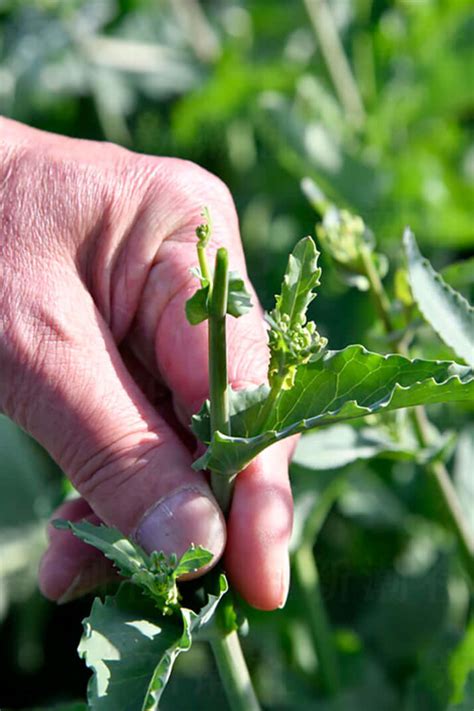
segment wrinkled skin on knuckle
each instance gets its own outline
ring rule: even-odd
[[[94,502],[94,510],[104,522],[110,525],[119,520],[122,532],[129,534],[134,530],[146,507],[163,495],[184,483],[184,473],[188,471],[191,463],[191,457],[186,450],[177,448],[174,436],[160,425],[160,433],[131,431],[110,440],[105,447],[76,459],[71,477],[75,486],[85,499]],[[149,488],[151,475],[154,481],[153,488]]]

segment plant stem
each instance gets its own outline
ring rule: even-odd
[[[283,385],[285,378],[285,374],[283,374],[275,377],[273,384],[260,412],[256,426],[256,432],[264,432],[269,428],[267,426],[273,410],[282,391]]]
[[[209,306],[209,349],[210,413],[212,433],[218,431],[224,434],[230,434],[230,425],[227,372],[226,333],[226,318],[228,295],[228,255],[226,249],[222,248],[216,252],[215,267]],[[211,645],[222,682],[232,711],[259,711],[259,707],[236,631],[228,633],[222,623],[220,632],[211,640]],[[211,487],[224,513],[226,513],[230,505],[234,477],[229,478],[211,471]],[[201,271],[203,269],[200,257]]]
[[[226,341],[226,316],[228,293],[228,257],[226,249],[222,248],[217,251],[215,265],[214,277],[209,307],[209,368],[211,433],[218,431],[223,434],[230,434]],[[211,486],[224,513],[229,509],[232,493],[234,477],[226,477],[219,473],[211,472]]]
[[[229,634],[213,638],[211,645],[218,670],[232,711],[260,711],[260,706],[254,691],[237,633],[234,631]]]
[[[309,628],[318,659],[322,681],[327,693],[335,696],[340,690],[340,677],[338,661],[334,640],[321,592],[319,575],[311,546],[304,544],[295,552],[293,560],[296,580],[303,595]]]
[[[372,254],[367,247],[363,245],[360,249],[359,252],[370,287],[374,302],[387,334],[390,335],[393,331],[393,327],[390,314],[390,302],[372,258]]]
[[[199,243],[197,247],[198,258],[202,276],[209,282],[211,290],[212,288],[212,280],[206,257],[206,249],[203,244]]]
[[[472,585],[474,585],[474,541],[467,525],[453,485],[449,474],[444,464],[439,461],[425,463],[425,470],[432,478],[448,519],[450,527],[457,540],[460,554],[464,564],[465,571],[469,577]],[[390,302],[374,264],[370,252],[363,246],[361,254],[366,274],[377,309],[381,317],[388,335],[394,332],[390,312]],[[428,428],[428,421],[425,409],[420,406],[410,410],[410,417],[415,435],[420,446],[425,447],[429,445],[430,439]],[[401,355],[408,356],[407,348],[398,341],[394,346],[395,351]]]
[[[209,311],[209,373],[211,410],[210,415],[212,432],[219,431],[225,434],[230,434],[227,371],[226,336],[226,316],[228,293],[228,258],[226,249],[220,248],[216,255],[215,269]]]

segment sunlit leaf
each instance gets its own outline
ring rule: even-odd
[[[88,706],[91,711],[155,711],[171,673],[173,665],[178,655],[191,647],[193,635],[209,622],[220,600],[227,590],[227,584],[224,576],[220,576],[216,593],[208,594],[206,603],[198,613],[184,607],[171,616],[162,616],[150,599],[144,597],[137,586],[124,582],[115,596],[106,598],[104,602],[96,597],[89,617],[84,620],[84,634],[79,646],[79,653],[94,672],[88,687]]]
[[[293,458],[293,462],[302,466],[316,470],[321,470],[338,468],[360,459],[369,459],[379,456],[404,459],[415,459],[418,449],[413,442],[396,442],[380,430],[374,427],[366,427],[362,429],[355,429],[351,425],[339,424],[306,434],[299,441]]]
[[[206,286],[200,288],[186,301],[185,310],[187,319],[191,325],[196,325],[208,319],[208,309],[209,285]]]
[[[240,471],[268,445],[304,430],[345,421],[382,411],[440,402],[471,400],[474,396],[474,376],[471,369],[451,362],[412,360],[399,355],[385,356],[370,352],[355,344],[341,351],[328,351],[319,360],[299,366],[293,389],[283,391],[267,422],[265,431],[258,431],[259,414],[268,393],[263,387],[254,392],[257,400],[248,407],[248,396],[240,392],[232,394],[234,414],[231,418],[232,437],[216,432],[206,453],[193,465],[197,468],[208,468],[224,473]],[[198,434],[204,433],[205,410],[200,415]]]
[[[422,314],[443,341],[453,349],[457,355],[464,359],[469,365],[474,366],[474,309],[465,298],[446,283],[439,273],[435,271],[427,259],[423,258],[419,250],[413,233],[407,229],[404,235],[404,244],[407,255],[411,287],[415,299]]]
[[[468,426],[460,433],[456,448],[453,478],[460,504],[465,514],[465,519],[474,537],[474,426]]]
[[[247,313],[252,307],[251,297],[245,286],[244,280],[235,272],[229,272],[229,287],[228,296],[227,313],[237,318]]]

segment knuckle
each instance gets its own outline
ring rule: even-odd
[[[180,159],[171,159],[173,161],[170,166],[173,180],[174,180],[178,189],[188,192],[191,187],[190,198],[197,195],[199,199],[206,197],[215,199],[224,205],[233,205],[233,200],[229,189],[223,180],[214,174],[198,164],[191,161]]]
[[[174,435],[159,423],[159,432],[150,430],[146,432],[138,427],[128,428],[126,432],[118,432],[114,437],[110,432],[95,443],[76,440],[69,453],[70,464],[66,471],[74,485],[84,498],[92,504],[96,513],[105,521],[113,519],[117,507],[124,499],[127,503],[127,515],[131,520],[135,518],[136,508],[140,506],[140,497],[150,489],[150,476],[157,482],[155,486],[164,491],[171,489],[174,484],[177,470],[183,471],[189,467],[189,454],[183,449],[177,447]]]
[[[173,158],[163,158],[151,159],[147,158],[145,166],[140,160],[136,166],[137,174],[143,175],[143,170],[147,171],[149,188],[145,199],[159,209],[160,213],[173,216],[165,230],[169,233],[182,229],[188,228],[188,233],[194,237],[194,231],[188,227],[197,225],[201,219],[202,208],[208,207],[211,212],[216,233],[227,234],[227,242],[230,235],[238,233],[236,208],[230,190],[223,180],[194,162]]]
[[[137,432],[131,431],[116,437],[110,436],[104,446],[99,446],[92,452],[84,448],[79,441],[76,445],[76,450],[69,453],[70,462],[68,468],[68,473],[75,486],[86,499],[91,500],[114,494],[118,489],[129,481],[130,477],[138,475],[140,471],[147,467],[156,455],[156,451],[160,444],[159,438],[155,436],[149,436],[144,439],[140,437],[137,445]]]

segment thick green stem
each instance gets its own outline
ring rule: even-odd
[[[228,258],[226,249],[220,248],[216,255],[215,269],[209,308],[209,367],[211,432],[219,431],[223,434],[230,434],[230,427],[228,389],[226,339],[226,315],[228,295]],[[227,477],[211,471],[211,485],[218,501],[224,513],[228,511],[231,501],[234,477]]]
[[[466,522],[448,471],[442,462],[428,462],[425,466],[425,471],[432,478],[446,514],[451,530],[456,538],[465,570],[470,579],[472,585],[474,585],[474,541]],[[369,251],[364,248],[361,251],[361,255],[374,300],[388,334],[394,333],[390,313],[390,303]],[[429,445],[430,441],[427,416],[424,407],[417,407],[410,411],[410,417],[414,431],[420,446],[425,447]],[[406,347],[397,341],[394,345],[396,352],[404,356],[408,355]]]
[[[211,642],[212,649],[221,680],[225,689],[228,701],[232,711],[260,711],[260,707],[252,685],[237,633],[235,631],[221,637],[216,636]]]
[[[296,552],[293,559],[296,580],[304,600],[308,626],[318,658],[321,679],[327,693],[335,696],[341,689],[339,667],[336,649],[333,636],[321,592],[319,576],[312,549],[307,544],[303,544]]]
[[[228,297],[228,257],[226,249],[222,248],[217,251],[209,307],[209,366],[211,431],[230,435],[230,425],[228,391],[226,339],[226,317]],[[233,631],[228,633],[222,624],[222,632],[212,640],[211,644],[220,676],[232,711],[259,711],[260,708],[252,685],[237,633]],[[211,471],[211,487],[224,513],[228,511],[231,501],[234,476],[230,478]],[[200,258],[201,269],[204,276],[205,252]]]
[[[226,316],[228,293],[228,258],[226,249],[220,248],[216,255],[215,270],[209,309],[209,372],[211,409],[210,414],[212,432],[219,431],[228,435],[230,431],[228,393],[226,341]]]

